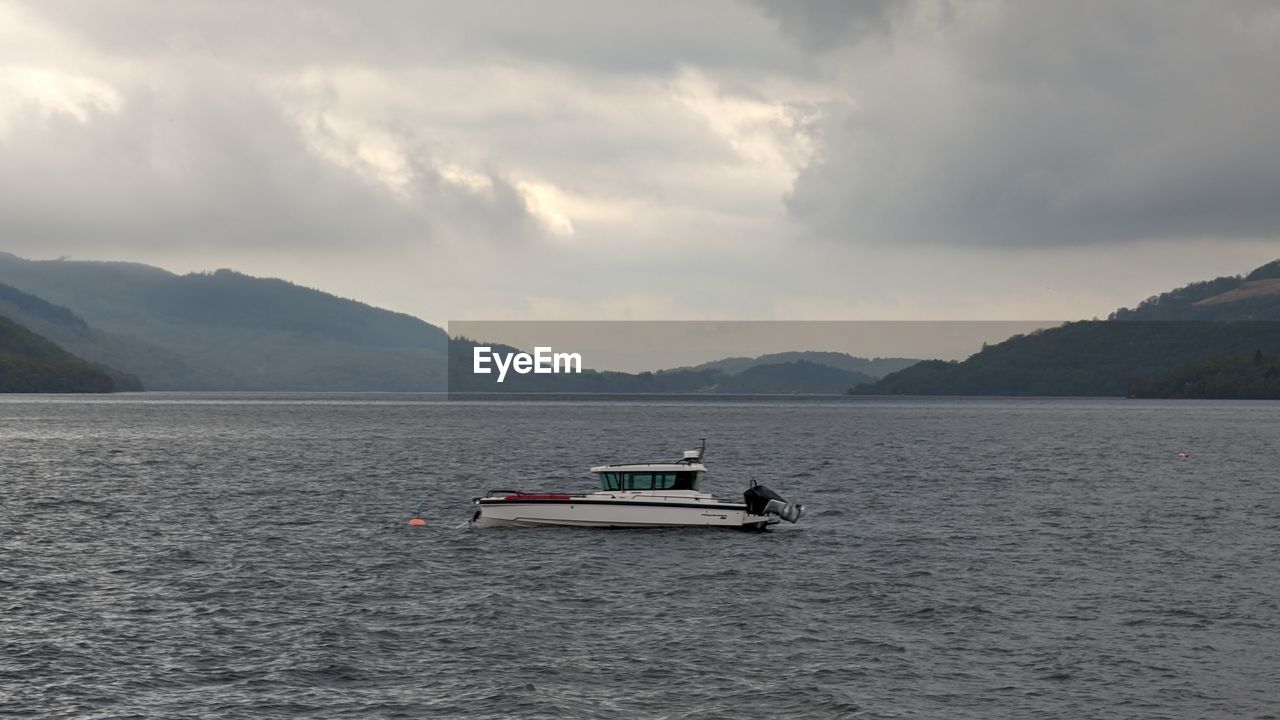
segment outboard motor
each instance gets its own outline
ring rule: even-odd
[[[744,499],[748,512],[755,515],[761,515],[772,514],[791,523],[798,522],[805,508],[802,504],[789,502],[765,485],[754,484],[744,492]]]

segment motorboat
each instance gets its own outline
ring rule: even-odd
[[[744,491],[741,501],[721,499],[700,490],[707,471],[703,462],[705,439],[699,449],[686,451],[678,461],[603,465],[589,469],[599,480],[599,490],[585,493],[493,490],[471,501],[476,508],[471,523],[474,528],[559,526],[633,528],[696,526],[763,530],[783,520],[794,524],[804,512],[804,505],[787,501],[771,489],[754,482]]]

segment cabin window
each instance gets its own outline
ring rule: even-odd
[[[626,481],[626,489],[631,490],[649,490],[653,489],[653,473],[625,473]]]
[[[598,472],[601,490],[697,490],[699,472],[693,471],[675,471],[671,472]]]

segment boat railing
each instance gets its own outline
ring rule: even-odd
[[[611,498],[639,500],[648,499],[661,500],[670,502],[675,501],[686,503],[692,502],[696,503],[709,502],[722,504],[726,502],[704,493],[693,495],[669,494],[652,491],[624,491],[597,491],[581,497],[588,498],[592,495],[606,495]],[[550,495],[570,497],[571,493],[526,492],[508,489],[490,489],[483,497],[472,500],[495,498],[517,498],[526,496],[540,498]]]
[[[486,499],[495,497],[506,498],[512,498],[527,497],[535,499],[544,499],[550,497],[571,497],[572,493],[560,492],[528,492],[506,489],[490,489],[482,499]]]

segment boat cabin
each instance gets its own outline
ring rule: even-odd
[[[685,464],[606,466],[591,468],[598,475],[601,490],[606,491],[696,490],[705,471],[701,466],[693,466]]]

